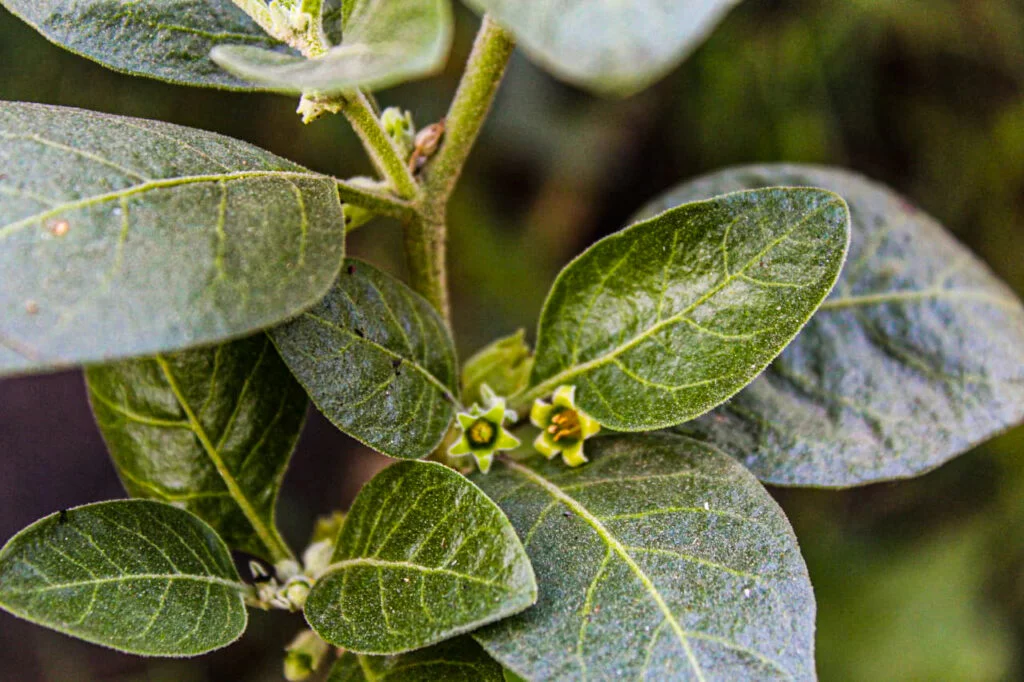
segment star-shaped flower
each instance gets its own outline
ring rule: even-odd
[[[515,412],[507,409],[505,398],[498,397],[485,383],[480,390],[485,403],[484,408],[475,403],[468,412],[457,413],[457,420],[462,432],[460,439],[449,449],[448,454],[454,456],[473,455],[476,459],[481,472],[487,473],[491,466],[495,452],[516,449],[522,442],[504,428],[505,421],[515,421],[516,417]]]
[[[584,441],[600,431],[600,423],[575,406],[575,386],[562,385],[556,390],[550,403],[537,399],[533,404],[530,415],[531,422],[542,430],[534,442],[535,449],[549,459],[561,453],[565,463],[571,467],[577,467],[588,461],[583,452]]]

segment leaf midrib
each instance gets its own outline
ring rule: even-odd
[[[1003,308],[1021,310],[1020,302],[1008,297],[1003,297],[984,291],[972,289],[932,288],[930,289],[885,291],[867,294],[841,296],[824,302],[820,307],[820,311],[840,310],[848,308],[896,303],[909,303],[933,300],[962,301],[987,303]]]
[[[358,557],[333,563],[327,568],[322,577],[339,572],[351,567],[366,566],[381,568],[410,570],[422,573],[447,575],[458,579],[476,583],[514,594],[522,591],[515,587],[441,567],[433,567],[408,561],[390,560],[368,557]]]
[[[179,387],[168,362],[161,354],[154,358],[160,368],[175,398],[185,413],[193,431],[225,484],[232,498],[239,507],[261,541],[268,550],[275,562],[294,558],[293,554],[275,529],[268,526],[253,507],[245,493],[229,469]]]
[[[145,573],[143,574],[125,574],[118,576],[103,577],[63,583],[54,583],[29,590],[4,590],[4,594],[17,596],[38,594],[58,590],[134,581],[139,580],[168,581],[191,581],[229,587],[241,591],[245,590],[247,586],[242,583],[228,579],[211,576],[177,573],[169,574]]]
[[[618,539],[604,526],[602,522],[577,500],[563,492],[559,487],[527,467],[507,459],[503,463],[517,474],[531,481],[555,499],[563,503],[587,523],[605,543],[630,569],[642,584],[675,633],[699,682],[706,682],[700,665],[690,646],[686,633],[651,579],[635,561]]]
[[[61,204],[51,209],[28,216],[0,228],[0,240],[32,225],[71,211],[93,206],[159,189],[206,183],[221,182],[259,178],[291,179],[295,178],[306,179],[328,180],[333,183],[333,179],[310,172],[288,171],[241,171],[232,173],[183,176],[151,180],[122,189]]]
[[[763,249],[745,263],[741,269],[733,272],[727,272],[722,281],[679,313],[656,323],[626,342],[594,359],[564,370],[509,400],[516,405],[527,404],[538,398],[548,395],[556,388],[574,377],[602,366],[614,360],[623,353],[633,348],[662,329],[677,324],[682,321],[692,312],[723,290],[748,270],[752,264],[759,261],[814,217],[835,206],[842,206],[841,202],[833,199],[811,211],[782,235],[772,241]]]

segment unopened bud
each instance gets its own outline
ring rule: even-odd
[[[286,656],[284,662],[284,677],[291,682],[298,682],[307,679],[319,669],[323,662],[328,651],[328,645],[313,632],[307,630],[300,633],[286,648]]]

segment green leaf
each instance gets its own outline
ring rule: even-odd
[[[843,194],[850,206],[854,224],[850,260],[835,291],[796,340],[762,377],[713,414],[682,427],[686,432],[707,438],[736,456],[765,481],[781,485],[840,487],[919,475],[1024,419],[1024,307],[984,264],[947,233],[936,221],[887,189],[852,173],[813,166],[775,165],[736,168],[696,180],[657,201],[647,212],[657,212],[677,203],[741,188],[780,184],[821,186]]]
[[[643,431],[674,425],[703,414],[730,397],[757,376],[795,336],[831,290],[844,261],[849,238],[849,214],[842,198],[824,190],[776,188],[733,194],[682,206],[634,225],[595,244],[560,273],[548,297],[540,321],[531,388],[512,402],[519,408],[563,385],[577,385],[577,405],[604,425],[620,431]]]
[[[243,336],[291,317],[321,298],[335,278],[343,256],[344,229],[336,182],[244,143],[210,133],[157,122],[98,114],[77,109],[0,102],[0,268],[4,283],[0,291],[0,375],[179,350]]]
[[[313,629],[326,641],[360,654],[396,654],[434,644],[524,610],[536,601],[537,587],[529,561],[516,533],[502,511],[465,477],[442,465],[430,462],[402,462],[385,469],[361,490],[346,518],[330,569],[318,579],[306,604],[306,617]]]
[[[348,259],[345,271],[327,296],[318,305],[286,325],[271,330],[270,335],[288,365],[323,414],[342,431],[386,455],[401,458],[421,458],[431,453],[442,441],[454,417],[458,389],[455,348],[443,321],[427,301],[397,280],[362,261]]]
[[[0,552],[0,606],[14,615],[74,637],[136,655],[179,657],[199,655],[228,645],[241,636],[248,622],[242,594],[243,587],[225,544],[210,527],[188,512],[158,502],[130,500],[98,503],[63,511],[40,520],[13,537]]]
[[[28,23],[50,41],[72,52],[118,71],[179,84],[237,90],[255,90],[253,86],[221,70],[208,56],[216,45],[237,44],[270,48],[278,45],[229,0],[143,0],[132,2],[124,0],[0,0],[0,4]]]
[[[520,329],[513,335],[496,340],[473,355],[464,365],[462,372],[463,398],[467,404],[484,403],[479,388],[486,383],[500,396],[510,396],[527,387],[532,367],[533,361],[529,346],[525,343],[525,330]]]
[[[543,0],[539,2],[524,2],[520,0],[466,0],[467,4],[481,12],[488,12],[497,21],[515,34],[517,41],[534,60],[559,78],[601,94],[626,97],[644,89],[665,75],[698,46],[738,0],[629,0]]]
[[[811,584],[794,535],[782,511],[752,475],[726,454],[692,439],[667,433],[596,438],[591,444],[592,463],[573,470],[536,456],[526,462],[501,461],[489,475],[472,477],[504,510],[523,539],[541,587],[537,605],[524,613],[473,634],[486,650],[506,667],[531,680],[608,678],[659,680],[813,680],[815,675],[813,654],[815,605]]]
[[[214,527],[232,548],[272,561],[290,555],[275,526],[275,506],[284,473],[303,424],[308,400],[264,334],[244,340],[205,349],[87,368],[86,377],[92,407],[121,480],[132,497],[150,498],[184,507]]]
[[[248,45],[220,46],[213,50],[212,60],[239,77],[283,93],[318,92],[332,94],[359,88],[380,89],[433,74],[443,68],[451,45],[453,24],[449,0],[359,0],[346,6],[342,42],[313,60]]]
[[[471,637],[460,637],[428,648],[397,656],[383,657],[368,656],[346,652],[333,667],[328,682],[503,682],[502,667],[492,660]]]

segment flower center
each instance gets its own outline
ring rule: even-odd
[[[478,447],[490,445],[494,438],[496,433],[494,426],[488,421],[484,419],[479,419],[469,427],[467,434],[468,439],[473,446]]]
[[[578,415],[575,410],[568,409],[564,409],[551,417],[550,423],[546,430],[551,436],[553,441],[557,442],[564,438],[567,439],[579,439],[581,436],[581,428]]]

